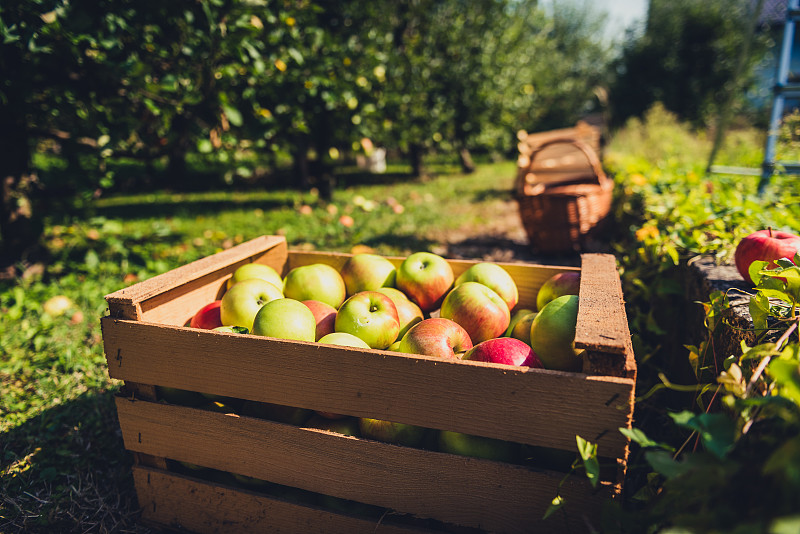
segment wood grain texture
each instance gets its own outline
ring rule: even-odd
[[[106,298],[111,316],[136,320],[146,319],[167,324],[182,324],[186,321],[175,317],[190,317],[196,309],[176,313],[175,309],[186,307],[187,301],[205,303],[215,299],[219,293],[221,283],[237,268],[241,265],[255,261],[268,264],[280,271],[286,261],[287,249],[285,238],[278,236],[261,236],[219,253],[196,261],[107,295]]]
[[[533,470],[519,466],[351,438],[319,430],[298,428],[268,421],[182,407],[117,398],[117,405],[126,448],[229,472],[242,474],[284,485],[382,507],[417,516],[495,532],[527,532],[538,523],[557,491],[577,510],[596,520],[601,502],[611,496],[611,488],[604,486],[597,495],[585,479],[573,476],[559,491],[558,486],[564,474]],[[575,517],[575,524],[582,522],[582,517]]]
[[[144,522],[204,534],[223,532],[233,534],[268,533],[280,532],[304,534],[346,534],[374,532],[380,534],[405,534],[427,532],[423,529],[399,526],[373,520],[349,516],[274,498],[245,490],[195,479],[164,471],[134,466],[133,473],[135,486]]]
[[[358,416],[365,416],[492,437],[523,443],[574,450],[576,433],[599,443],[605,455],[616,457],[628,442],[616,429],[630,425],[632,406],[628,401],[635,383],[631,380],[492,364],[282,340],[104,318],[101,323],[111,378]]]
[[[575,346],[597,352],[603,352],[620,355],[624,358],[625,352],[630,343],[630,333],[625,312],[621,284],[618,276],[615,256],[607,254],[582,254],[581,261],[580,308],[576,327]]]

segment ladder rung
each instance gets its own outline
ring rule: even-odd
[[[800,9],[790,9],[788,10],[787,11],[787,20],[798,21],[799,18],[800,20]]]
[[[712,173],[717,174],[726,174],[743,175],[758,176],[762,174],[762,169],[752,168],[738,167],[717,165],[713,165],[710,169]]]
[[[770,164],[765,164],[765,167],[769,168],[774,171],[776,167],[780,167],[781,171],[787,174],[800,174],[800,162],[785,162],[777,161]]]

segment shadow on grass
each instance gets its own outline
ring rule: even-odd
[[[121,532],[145,534],[155,532],[137,523],[139,514],[131,472],[131,458],[124,449],[114,403],[114,391],[86,392],[77,398],[47,410],[0,436],[0,532],[50,533],[93,532]]]
[[[94,215],[116,219],[140,219],[178,217],[194,217],[211,214],[218,214],[228,211],[254,210],[259,209],[266,211],[293,205],[289,202],[283,202],[272,200],[238,200],[229,198],[222,200],[190,199],[149,201],[145,199],[124,204],[94,207],[92,211]]]

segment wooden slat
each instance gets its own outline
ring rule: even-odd
[[[106,318],[101,321],[110,377],[119,379],[358,416],[365,416],[435,428],[441,428],[535,445],[574,450],[576,433],[599,444],[603,455],[616,458],[628,443],[617,428],[630,425],[632,407],[629,400],[635,383],[631,380],[464,361],[273,339]]]
[[[133,473],[137,495],[142,512],[142,518],[145,522],[200,533],[219,533],[242,534],[279,532],[313,534],[349,534],[361,532],[373,532],[381,534],[404,534],[425,532],[420,528],[410,528],[333,512],[272,498],[248,491],[223,485],[215,484],[159,470],[134,466]]]
[[[607,254],[582,254],[581,259],[582,263],[580,293],[580,307],[576,329],[575,346],[593,351],[624,355],[630,341],[630,333],[626,316],[620,280],[618,275],[615,256]]]
[[[517,285],[520,297],[517,308],[523,308],[536,309],[536,298],[539,289],[547,279],[559,272],[568,271],[579,271],[581,268],[532,264],[528,263],[494,262],[505,269],[510,275]],[[304,252],[290,251],[287,270],[298,266],[316,263],[325,263],[339,270],[352,254],[320,252]],[[472,265],[479,262],[471,260],[458,260],[448,259],[456,278]],[[387,257],[397,268],[405,258],[400,257]]]
[[[177,301],[182,306],[180,297],[188,295],[192,302],[212,301],[219,293],[222,280],[231,274],[238,266],[255,261],[262,262],[279,269],[286,263],[287,248],[285,238],[278,236],[261,236],[219,253],[196,261],[107,295],[110,314],[115,317],[130,319],[143,319],[170,324],[183,324],[176,316],[184,317],[193,310],[176,314],[170,303]]]
[[[229,415],[189,408],[117,398],[117,407],[126,448],[229,472],[243,474],[275,483],[391,509],[421,517],[497,532],[527,532],[540,520],[557,491],[576,509],[597,520],[599,503],[610,496],[610,488],[604,486],[601,495],[595,495],[585,478],[574,477],[558,490],[563,474],[538,471],[515,465],[463,457],[347,437],[323,431],[300,428],[252,418]]]

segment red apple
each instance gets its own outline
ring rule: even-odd
[[[451,290],[445,298],[441,306],[441,317],[453,320],[466,330],[474,344],[504,335],[510,321],[510,312],[504,300],[495,292],[485,285],[475,282],[464,282]]]
[[[544,367],[536,354],[529,345],[517,339],[509,337],[499,337],[480,342],[462,356],[462,360],[478,361],[528,367],[540,368]]]
[[[537,310],[541,310],[545,305],[556,298],[566,295],[578,295],[580,284],[580,271],[564,271],[556,274],[550,277],[540,288],[537,295]]]
[[[376,254],[366,253],[352,255],[340,269],[340,273],[345,283],[347,295],[351,296],[361,291],[374,290],[383,287],[394,287],[396,278],[396,268],[388,259]]]
[[[217,300],[202,307],[192,318],[190,324],[191,328],[212,329],[222,326],[220,310],[221,300]]]
[[[320,301],[312,300],[304,300],[303,303],[313,312],[316,322],[316,341],[326,335],[334,332],[335,319],[337,310],[328,304]]]
[[[547,304],[538,312],[531,325],[531,346],[545,368],[566,371],[580,371],[582,367],[581,351],[575,349],[574,341],[579,304],[579,297],[575,295],[566,295],[557,298]]]
[[[336,314],[335,325],[336,332],[343,332],[354,335],[367,343],[372,349],[385,349],[396,340],[400,330],[400,325],[396,307],[389,297],[376,291],[362,291],[348,298],[341,306]]]
[[[407,295],[409,299],[417,304],[425,314],[438,308],[447,293],[453,285],[454,279],[454,274],[450,265],[445,259],[438,255],[427,252],[418,252],[410,255],[403,261],[397,270],[396,281],[397,288]]]
[[[518,287],[508,272],[502,266],[488,262],[481,262],[472,265],[457,278],[455,282],[455,287],[467,281],[477,282],[485,285],[496,292],[506,303],[510,311],[516,306],[519,299]]]
[[[753,283],[749,273],[749,268],[752,263],[757,260],[769,262],[783,258],[793,259],[796,253],[800,253],[800,236],[788,232],[776,231],[769,229],[756,231],[743,238],[737,246],[734,255],[736,268],[744,280],[751,284]],[[766,267],[773,268],[774,264]]]
[[[456,357],[472,348],[473,344],[465,329],[453,321],[445,318],[429,318],[418,323],[409,330],[400,342],[399,351],[404,353],[425,355],[446,358]]]

